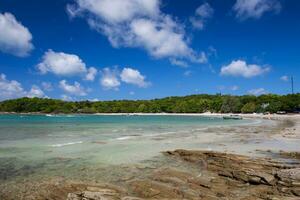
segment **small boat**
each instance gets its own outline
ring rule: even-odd
[[[223,119],[226,120],[242,120],[243,118],[241,116],[237,115],[231,115],[227,116],[223,116]]]

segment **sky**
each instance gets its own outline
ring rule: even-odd
[[[300,1],[290,0],[186,0],[33,0],[0,0],[0,100],[12,99],[26,96],[31,97],[53,98],[71,101],[83,100],[148,99],[195,94],[223,94],[242,95],[246,94],[259,95],[268,93],[285,94],[291,93],[291,76],[294,76],[294,91],[300,93]]]

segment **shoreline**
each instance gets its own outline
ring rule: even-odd
[[[201,113],[53,113],[33,112],[29,112],[25,113],[21,112],[22,113],[14,112],[0,112],[0,115],[6,115],[14,114],[19,115],[17,114],[24,115],[102,115],[106,115],[111,116],[109,115],[115,116],[113,115],[120,116],[126,115],[133,116],[184,116],[209,116],[207,117],[213,116],[220,117],[233,115],[242,116],[240,117],[254,118],[256,117],[266,119],[270,118],[273,119],[278,119],[288,117],[300,117],[300,113],[275,114],[277,113],[272,114],[254,113],[248,113],[250,114],[242,113],[213,113],[209,112]]]
[[[208,139],[214,133],[219,137],[223,137],[233,141],[220,141],[210,138],[206,146],[213,149],[197,147],[183,150],[170,149],[162,152],[162,159],[154,160],[156,164],[148,163],[140,163],[132,165],[120,165],[115,173],[114,169],[103,168],[103,173],[109,172],[109,180],[98,178],[92,173],[93,179],[89,180],[81,177],[79,173],[85,175],[90,174],[89,168],[78,171],[78,176],[66,177],[62,175],[51,176],[44,179],[32,179],[24,176],[24,182],[12,182],[8,185],[2,185],[3,191],[2,195],[3,199],[38,199],[81,200],[85,199],[94,200],[98,198],[111,197],[122,200],[145,199],[160,199],[164,198],[181,199],[199,199],[199,195],[203,195],[200,199],[220,199],[220,194],[229,199],[244,199],[238,197],[247,196],[251,199],[259,199],[258,193],[269,194],[273,198],[288,197],[295,197],[294,193],[300,195],[298,186],[290,185],[289,180],[300,181],[292,179],[284,179],[282,186],[282,181],[278,176],[285,178],[287,172],[280,168],[296,169],[300,169],[300,159],[292,160],[297,164],[291,165],[292,155],[298,156],[300,151],[297,145],[294,149],[276,145],[270,148],[263,143],[261,145],[255,142],[269,141],[288,142],[300,141],[300,115],[286,115],[238,114],[246,119],[267,120],[265,124],[235,126],[231,127],[215,127],[206,129]],[[139,116],[190,116],[223,117],[231,114],[209,113],[134,113]],[[92,115],[127,115],[127,113],[98,113]],[[66,162],[62,156],[58,162]],[[17,196],[10,192],[15,192]]]

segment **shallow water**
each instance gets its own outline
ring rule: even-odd
[[[107,177],[110,174],[107,166],[119,166],[128,164],[132,165],[153,159],[155,156],[159,156],[161,151],[181,148],[190,149],[208,149],[217,147],[219,141],[224,141],[224,134],[216,134],[206,131],[211,128],[222,127],[227,127],[252,123],[255,121],[247,120],[226,120],[216,117],[190,116],[122,116],[98,115],[0,115],[0,179],[5,180],[17,177],[32,175],[37,173],[47,175],[57,175],[72,176],[80,174],[85,176],[95,176],[95,172],[102,170],[107,170]]]

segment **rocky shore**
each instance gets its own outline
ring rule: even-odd
[[[247,156],[209,151],[198,151],[177,150],[173,151],[162,152],[170,164],[170,167],[159,167],[149,169],[145,176],[139,176],[124,178],[120,179],[118,183],[112,184],[93,182],[76,181],[61,177],[56,179],[47,180],[25,190],[18,197],[12,193],[0,194],[1,199],[21,199],[32,200],[36,199],[61,200],[128,200],[151,199],[197,199],[214,200],[221,199],[252,200],[256,199],[271,200],[279,200],[283,199],[292,200],[300,200],[300,165],[299,154],[295,152],[281,152],[277,154],[282,158],[274,160],[269,158],[254,158]],[[179,168],[173,167],[172,163],[187,164],[191,170],[187,169],[183,170]],[[140,168],[141,172],[145,169]]]
[[[112,199],[132,200],[137,199],[219,199],[237,199],[250,200],[254,199],[277,200],[283,199],[292,200],[300,199],[300,162],[292,157],[289,161],[281,162],[270,159],[264,158],[255,159],[245,156],[208,151],[197,151],[177,150],[173,151],[164,152],[165,155],[173,158],[182,160],[200,168],[201,174],[195,174],[170,168],[155,169],[151,175],[144,179],[131,180],[126,182],[126,187],[122,188],[116,188],[116,186],[105,186],[101,185],[87,186],[79,190],[67,194],[67,200],[89,200]]]
[[[239,155],[240,150],[236,149],[234,153],[230,152],[218,151],[177,150],[162,152],[164,164],[159,164],[152,167],[132,166],[127,168],[123,168],[122,171],[134,171],[134,173],[128,173],[125,177],[123,174],[119,174],[118,178],[110,182],[99,182],[104,180],[89,181],[64,177],[53,178],[36,183],[20,182],[19,185],[8,185],[4,190],[0,192],[0,199],[11,200],[16,199],[33,200],[37,199],[58,200],[128,200],[151,199],[193,199],[216,200],[220,199],[229,200],[254,200],[258,199],[265,200],[300,200],[300,153],[296,151],[278,151],[278,149],[258,149],[254,152],[261,156],[245,155]],[[249,128],[248,133],[241,142],[241,146],[247,141],[248,135],[253,137],[259,133],[261,133],[271,139],[276,139],[282,141],[296,141],[300,137],[299,126],[299,117],[295,118],[289,118],[278,121],[281,125],[273,128],[276,132],[271,129],[267,132],[263,132],[262,127],[258,126],[257,129]],[[17,194],[20,184],[23,188]],[[247,129],[240,136],[242,139]],[[217,128],[212,131],[218,131]]]

